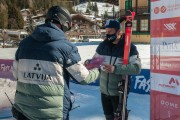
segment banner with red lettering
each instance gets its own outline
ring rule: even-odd
[[[151,0],[151,111],[151,116],[150,120],[179,120],[180,118],[180,13],[180,0]]]

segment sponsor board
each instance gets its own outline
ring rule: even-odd
[[[0,78],[7,78],[13,80],[14,80],[13,73],[12,75],[13,65],[12,67],[13,63],[13,60],[6,60],[0,59]]]
[[[169,18],[163,19],[151,20],[151,37],[173,37],[180,36],[180,17],[177,17],[173,18]],[[159,27],[154,27],[154,26],[158,26]]]
[[[179,102],[180,96],[180,29],[179,31],[180,25],[180,13],[179,15],[180,9],[180,0],[151,0],[151,58],[150,62],[151,66],[151,113],[151,120],[179,120],[180,118],[180,100]]]
[[[140,74],[138,75],[132,75],[131,78],[130,92],[141,94],[150,94],[150,70],[148,69],[142,69]],[[89,84],[92,85],[99,86],[100,84],[99,85],[99,80],[97,80],[94,82]]]
[[[180,42],[180,37],[166,37],[162,38],[151,38],[151,72],[153,72],[175,75],[180,75]]]
[[[151,111],[150,111],[151,113],[150,120],[179,120],[180,118],[180,113],[179,115],[180,111],[180,96],[178,95],[171,94],[157,91],[151,90],[151,95],[152,97],[153,95],[153,99],[151,96],[151,104],[150,107]]]
[[[141,73],[138,75],[133,75],[131,78],[131,84],[130,91],[135,93],[144,94],[150,94],[150,70],[148,69],[142,69]]]
[[[176,95],[180,95],[180,77],[176,75],[171,75],[156,73],[151,73],[151,90],[155,90],[158,91],[172,94]]]
[[[151,19],[154,20],[168,18],[177,17],[179,16],[180,4],[180,0],[175,0],[177,1],[173,0],[155,0],[151,1]]]
[[[156,73],[160,73],[174,75],[180,75],[180,65],[179,60],[180,62],[180,56],[161,56],[151,55],[151,72]]]
[[[150,70],[148,69],[142,69],[140,74],[138,75],[133,75],[131,78],[131,85],[130,92],[132,92],[142,94],[149,94],[150,92]],[[0,68],[1,66],[0,73],[0,78],[4,78],[7,79],[14,80],[14,78],[12,73],[13,65],[13,60],[1,60],[0,58]],[[40,74],[33,72],[24,72],[22,75],[23,79],[27,79],[29,82],[33,80],[33,81],[38,80],[40,79],[44,81],[50,80],[54,79],[48,74],[44,74],[38,73]],[[38,64],[34,64],[36,65],[32,65],[31,71],[39,71],[39,73],[42,69],[40,65]],[[96,82],[90,83],[90,85],[100,86],[99,85],[99,80],[94,81]],[[75,82],[74,80],[73,82]]]
[[[180,56],[180,37],[163,37],[159,38],[151,38],[151,55],[162,56]]]

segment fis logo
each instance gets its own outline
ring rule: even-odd
[[[176,29],[176,23],[167,23],[169,24],[164,24],[165,28],[170,31],[175,31]]]
[[[4,64],[0,64],[0,72],[3,71],[1,72],[5,72],[12,71],[13,70],[13,66]]]

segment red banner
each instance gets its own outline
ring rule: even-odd
[[[173,18],[160,19],[156,20],[151,20],[151,37],[173,37],[180,36],[180,17],[177,17]]]
[[[168,74],[175,75],[180,75],[180,56],[161,56],[151,55],[151,72],[158,73]]]
[[[180,0],[151,0],[151,40],[151,82],[151,116],[150,120],[180,120],[180,13],[179,15],[180,9]]]
[[[149,119],[154,120],[179,120],[180,118],[179,114],[180,112],[180,97],[179,95],[175,95],[162,92],[158,92],[158,91],[151,90],[151,96],[154,96],[152,97],[151,98],[151,118]]]

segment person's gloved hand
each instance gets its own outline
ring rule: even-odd
[[[115,69],[115,66],[106,64],[103,64],[101,68],[101,69],[107,73],[113,73]]]
[[[123,21],[126,21],[126,16],[122,16],[121,18],[118,18],[118,20],[121,24]]]
[[[85,59],[84,65],[85,67],[88,66],[89,62],[90,64],[91,59],[87,59],[86,61]]]

